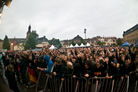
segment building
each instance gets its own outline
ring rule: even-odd
[[[82,43],[81,42],[82,39],[85,43],[90,43],[92,45],[97,45],[97,44],[99,37],[98,36],[96,37],[85,39],[84,39],[80,36],[78,35],[72,39],[68,40],[65,40],[61,41],[63,49],[64,48],[70,46],[70,45],[72,42],[73,41],[78,44]]]
[[[79,44],[83,38],[78,35],[72,39],[75,43]]]
[[[104,45],[117,45],[117,38],[115,37],[105,37],[101,38],[105,41],[102,41],[106,44]]]
[[[48,41],[44,42],[42,42],[36,45],[36,48],[42,48],[49,45]]]
[[[38,44],[41,44],[43,42],[48,42],[48,39],[44,36],[39,38],[38,39]]]
[[[85,43],[90,43],[90,45],[94,45],[92,46],[98,45],[98,41],[102,41],[100,42],[106,43],[102,45],[110,45],[117,44],[117,38],[115,37],[102,37],[98,36],[86,39],[84,39],[78,35],[77,36],[70,40],[65,40],[61,41],[63,48],[70,46],[70,45],[72,41],[72,40],[76,43],[78,44],[82,41],[80,40],[84,40]]]
[[[123,42],[127,42],[126,41],[131,44],[134,44],[135,42],[138,38],[138,24],[136,24],[136,25],[126,31],[124,31],[123,36]]]
[[[24,50],[24,47],[25,43],[28,39],[32,31],[33,32],[32,30],[31,32],[31,25],[29,25],[28,28],[28,30],[26,34],[26,38],[14,38],[16,37],[12,38],[9,38],[10,48],[10,50]],[[43,45],[47,45],[48,44],[48,40],[44,35],[43,37],[37,38],[38,44],[39,44],[38,47],[41,45],[42,46]]]

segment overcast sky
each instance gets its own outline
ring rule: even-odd
[[[138,23],[138,0],[13,0],[9,8],[8,7],[4,7],[3,14],[1,19],[0,30],[0,39],[3,39],[6,34],[9,38],[17,37],[15,38],[25,38],[27,33],[29,24],[31,24],[32,30],[36,30],[39,35],[39,37],[45,36],[49,39],[54,38],[52,37],[57,38],[61,40],[66,39],[71,39],[77,35],[79,35],[83,37],[84,38],[85,37],[84,32],[84,28],[88,29],[87,30],[87,38],[91,38],[98,35],[99,36],[111,36],[122,37],[123,31],[125,31]]]

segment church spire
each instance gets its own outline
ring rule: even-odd
[[[28,38],[31,32],[31,23],[28,28],[28,31],[26,36],[26,40],[28,40]]]
[[[28,30],[27,34],[31,33],[31,23],[28,28]]]

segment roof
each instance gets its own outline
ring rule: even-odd
[[[127,35],[128,34],[137,30],[138,30],[138,24],[136,24],[136,25],[126,31],[124,31],[123,36]]]
[[[71,40],[81,40],[83,38],[78,35]]]
[[[118,39],[115,37],[102,37],[105,39]]]
[[[24,43],[26,40],[26,38],[9,38],[9,42],[11,42],[15,40],[18,42],[16,43]]]
[[[47,42],[49,40],[44,36],[39,38],[38,39],[38,43]]]

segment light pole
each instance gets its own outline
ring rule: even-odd
[[[11,50],[13,50],[13,43],[11,43]]]
[[[86,38],[86,28],[84,28],[85,40]]]

